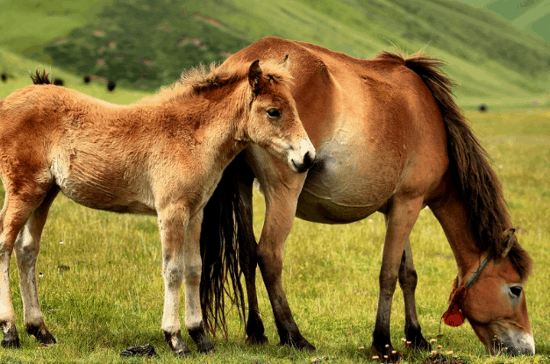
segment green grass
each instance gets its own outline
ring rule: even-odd
[[[39,294],[46,322],[58,341],[57,345],[40,349],[34,338],[24,333],[17,270],[13,261],[11,268],[11,287],[22,343],[21,350],[0,349],[0,363],[167,363],[178,362],[164,342],[160,328],[163,300],[160,244],[155,217],[121,215],[86,209],[60,195],[53,205],[43,236],[42,249],[37,268],[44,276],[39,281]],[[338,363],[369,362],[372,355],[370,347],[378,294],[378,280],[384,231],[382,215],[376,214],[357,223],[341,226],[322,225],[296,220],[285,249],[284,285],[295,318],[302,332],[319,349],[316,355],[280,347],[269,302],[262,281],[258,282],[260,307],[270,343],[264,346],[246,346],[243,341],[244,331],[234,308],[229,311],[229,339],[215,338],[216,353],[208,355],[193,354],[189,361],[201,363],[311,363],[314,357],[329,357]],[[474,129],[491,155],[496,171],[501,179],[514,224],[523,228],[518,234],[521,243],[531,254],[535,263],[534,272],[526,287],[528,305],[538,353],[535,357],[511,358],[489,356],[467,323],[459,328],[440,327],[439,319],[444,310],[456,271],[452,253],[441,229],[429,210],[423,210],[411,235],[412,246],[419,277],[417,295],[418,311],[425,336],[429,339],[437,337],[442,354],[449,350],[472,363],[550,363],[550,328],[546,319],[550,308],[546,289],[550,276],[548,248],[550,196],[547,186],[550,175],[550,111],[535,109],[485,113],[467,112]],[[397,290],[392,313],[392,339],[397,349],[404,353],[403,363],[421,363],[428,355],[409,352],[402,344],[404,315],[402,295]],[[161,357],[155,360],[119,358],[119,353],[129,345],[152,343]],[[265,209],[261,195],[255,193],[255,231],[260,232]],[[191,340],[184,335],[189,346],[195,350]],[[71,269],[60,271],[60,265]]]

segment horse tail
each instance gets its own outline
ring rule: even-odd
[[[454,100],[452,91],[453,83],[440,68],[445,64],[437,59],[418,54],[405,59],[400,55],[391,55],[393,59],[400,58],[405,66],[415,72],[423,81],[433,96],[439,108],[447,130],[448,150],[451,178],[456,184],[459,193],[464,199],[469,218],[469,223],[478,247],[483,251],[487,251],[492,257],[501,257],[507,245],[503,243],[503,232],[511,227],[510,217],[507,211],[501,184],[496,174],[490,165],[488,154],[472,131],[467,120]],[[530,267],[519,263],[526,261],[526,252],[516,243],[508,255],[521,277],[528,275]]]
[[[51,80],[49,79],[49,75],[44,68],[41,72],[40,70],[36,69],[34,73],[31,72],[30,76],[32,80],[34,85],[51,84],[52,84]]]
[[[246,207],[240,195],[239,186],[239,177],[242,173],[244,168],[249,168],[242,157],[238,156],[226,169],[218,185],[204,210],[200,241],[200,245],[202,261],[202,273],[200,287],[201,305],[205,329],[215,336],[218,328],[222,329],[227,339],[227,332],[225,310],[225,293],[230,299],[237,307],[240,318],[244,321],[245,315],[245,307],[244,292],[240,280],[241,272],[239,264],[239,249],[243,248],[238,244],[246,239]]]

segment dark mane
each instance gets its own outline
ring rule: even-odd
[[[449,140],[448,145],[448,150],[452,180],[456,182],[460,194],[464,199],[469,218],[469,223],[478,248],[498,260],[506,250],[509,240],[505,238],[504,232],[512,227],[504,198],[501,184],[496,174],[488,162],[488,154],[473,133],[466,119],[454,101],[452,91],[453,82],[439,69],[445,64],[439,60],[420,54],[414,55],[406,59],[400,54],[385,52],[378,56],[379,59],[388,60],[404,65],[420,76],[434,97],[438,105],[445,123]],[[522,279],[527,279],[531,269],[531,259],[528,254],[519,244],[512,233],[513,245],[507,256]]]
[[[49,75],[44,68],[41,72],[38,68],[34,73],[31,72],[30,76],[32,80],[34,85],[51,84],[52,84],[51,80],[49,79]]]

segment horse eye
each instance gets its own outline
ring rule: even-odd
[[[520,286],[513,286],[509,288],[510,292],[510,295],[514,298],[519,298],[522,292],[522,287]]]
[[[275,108],[270,108],[272,109],[267,110],[267,113],[269,117],[274,118],[282,116],[279,110]]]

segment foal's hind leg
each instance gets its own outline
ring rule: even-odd
[[[421,332],[421,328],[417,316],[415,298],[415,291],[417,284],[417,275],[413,260],[412,253],[409,240],[406,245],[403,254],[399,271],[399,282],[404,295],[405,309],[405,330],[406,340],[411,343],[412,347],[419,350],[430,350],[431,348],[430,344],[426,341]]]
[[[3,332],[3,339],[1,343],[2,347],[20,347],[19,339],[15,323],[15,315],[11,298],[10,280],[9,273],[11,255],[17,238],[19,233],[29,218],[33,211],[41,202],[43,196],[38,197],[28,194],[16,196],[12,193],[7,192],[4,206],[0,215],[0,326]]]
[[[49,209],[59,190],[56,187],[48,192],[48,194],[44,200],[31,216],[19,234],[15,246],[15,251],[20,279],[20,286],[22,297],[24,312],[24,320],[27,333],[34,335],[42,345],[56,344],[56,340],[46,327],[39,304],[37,291],[36,272],[36,263],[40,249],[40,243],[42,231],[48,214]]]

